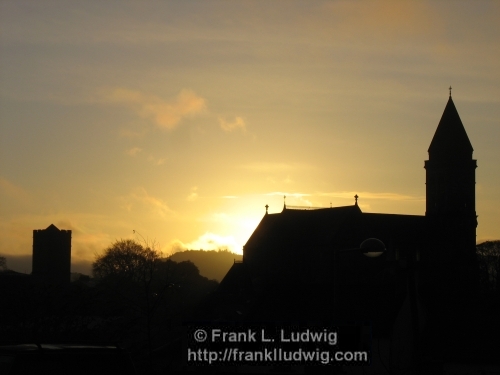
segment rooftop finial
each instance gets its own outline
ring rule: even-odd
[[[449,91],[449,96],[451,99],[451,92],[452,88],[450,84]]]
[[[358,198],[359,198],[357,194],[354,196],[355,200],[355,205],[358,205]]]
[[[266,203],[265,209],[266,207],[266,214],[268,214],[268,209],[269,207]]]
[[[286,209],[286,195],[284,195],[284,209]]]

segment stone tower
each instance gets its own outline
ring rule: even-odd
[[[32,276],[39,280],[57,284],[65,284],[70,282],[71,254],[71,230],[60,230],[52,224],[44,230],[33,230],[33,245]]]

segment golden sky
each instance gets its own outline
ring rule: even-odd
[[[271,213],[282,211],[284,194],[288,205],[327,207],[353,204],[356,192],[363,212],[425,214],[425,164],[428,148],[447,101],[449,87],[478,159],[476,199],[478,241],[500,238],[500,146],[500,1],[151,1],[0,1],[0,253],[9,257],[32,254],[32,229],[43,229],[52,224],[73,231],[72,249],[73,271],[86,272],[94,256],[118,238],[130,238],[156,240],[165,253],[185,248],[207,250],[225,246],[238,253],[264,214],[267,203]]]

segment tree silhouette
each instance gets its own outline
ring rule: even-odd
[[[93,275],[98,282],[98,286],[108,297],[109,308],[122,318],[121,326],[115,327],[115,332],[123,335],[121,341],[129,342],[133,346],[140,351],[146,341],[149,365],[152,366],[153,343],[165,337],[170,330],[171,319],[185,318],[188,310],[194,307],[203,298],[217,287],[218,283],[201,276],[198,269],[192,262],[186,261],[178,263],[162,258],[162,254],[155,242],[148,244],[146,240],[143,245],[136,241],[128,239],[113,242],[102,254],[96,254],[92,267]]]
[[[153,279],[154,268],[161,256],[161,252],[150,247],[143,247],[139,242],[128,239],[117,241],[107,248],[102,255],[96,255],[96,259],[92,265],[92,272],[94,277],[98,279],[107,279],[135,282],[149,282]]]
[[[110,291],[115,296],[114,303],[122,308],[122,312],[128,311],[128,324],[130,329],[140,318],[145,319],[145,329],[149,359],[152,355],[152,320],[159,303],[159,295],[163,293],[166,287],[165,281],[160,278],[157,271],[162,253],[155,248],[155,243],[144,246],[134,240],[124,239],[116,241],[100,255],[96,254],[96,258],[92,265],[93,276],[99,281],[101,287]]]
[[[477,245],[477,251],[480,275],[481,286],[483,291],[500,291],[500,239],[495,241],[487,241]]]
[[[3,271],[8,269],[6,262],[6,258],[2,256],[0,258],[0,271]]]

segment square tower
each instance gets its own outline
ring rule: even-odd
[[[44,230],[33,230],[33,247],[32,270],[32,275],[37,279],[57,284],[65,284],[70,282],[71,254],[71,230],[61,230],[52,224]]]

